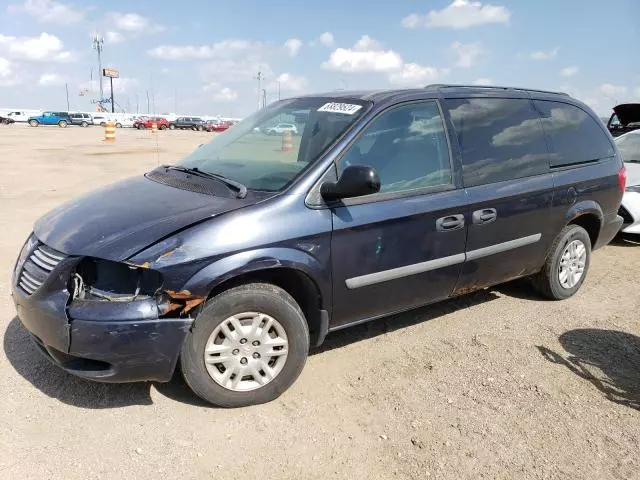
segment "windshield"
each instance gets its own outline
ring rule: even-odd
[[[640,161],[640,132],[634,132],[619,137],[615,139],[617,145],[624,162],[636,162]]]
[[[283,100],[253,114],[215,138],[209,143],[196,150],[182,161],[181,165],[191,168],[195,167],[205,172],[220,175],[245,185],[250,189],[268,191],[281,191],[307,167],[320,157],[325,150],[333,143],[367,110],[368,102],[352,99],[333,99],[312,97]]]

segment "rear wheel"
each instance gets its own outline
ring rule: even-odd
[[[39,126],[39,122],[36,120],[31,120],[28,122],[31,127],[35,127]]]
[[[144,125],[139,124],[137,127],[140,131],[141,130],[145,128]]]
[[[571,297],[578,291],[585,279],[589,268],[591,252],[591,240],[585,229],[577,225],[568,225],[560,233],[552,246],[544,267],[533,279],[533,283],[538,292],[549,299],[560,300]]]
[[[64,128],[66,128],[68,124],[67,121],[63,120],[60,120],[58,123],[59,127]]]
[[[85,128],[88,127],[88,123],[85,121],[84,120],[81,124],[81,127]]]
[[[122,124],[120,123],[116,123],[115,126],[117,128],[122,128]]]
[[[264,403],[275,399],[293,384],[303,369],[309,351],[309,333],[305,318],[299,306],[287,292],[273,285],[256,283],[234,288],[222,293],[209,301],[197,317],[191,330],[184,340],[181,355],[181,366],[186,382],[196,394],[211,403],[223,407],[238,407]]]
[[[170,124],[169,127],[170,131],[171,130],[177,129],[176,128],[175,124]]]
[[[162,130],[166,130],[167,126],[165,125],[160,125],[159,129]]]

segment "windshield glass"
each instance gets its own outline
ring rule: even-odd
[[[241,183],[254,190],[278,191],[283,189],[311,164],[365,112],[369,103],[354,99],[333,99],[313,97],[282,100],[253,114],[215,138],[209,143],[196,150],[182,161],[181,165],[191,168],[196,167],[204,172],[216,174]]]
[[[640,132],[634,132],[618,137],[615,140],[624,162],[636,162],[640,161]]]

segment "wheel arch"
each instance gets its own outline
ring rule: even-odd
[[[596,249],[598,239],[603,223],[604,216],[601,208],[595,201],[584,201],[576,204],[567,212],[566,221],[567,224],[574,224],[580,226],[586,230],[591,240],[591,248]]]

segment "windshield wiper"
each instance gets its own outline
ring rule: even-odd
[[[237,191],[237,198],[245,198],[247,195],[247,187],[241,183],[228,178],[222,175],[203,171],[196,167],[186,167],[178,165],[165,165],[164,168],[183,172],[189,174],[191,174],[205,178],[211,178],[222,182],[229,187]]]

